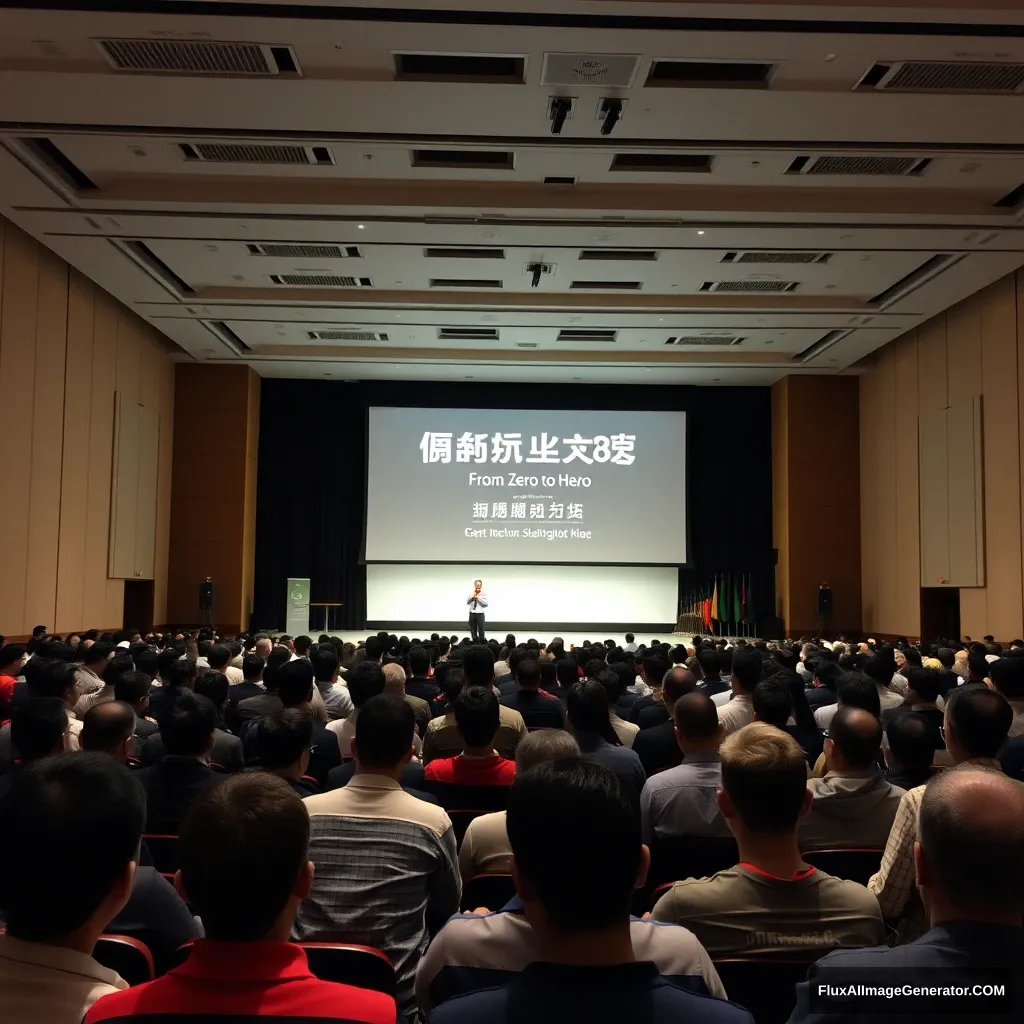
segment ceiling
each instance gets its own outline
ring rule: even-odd
[[[1024,4],[988,0],[968,9],[954,0],[780,5],[611,0],[354,0],[342,8],[323,2],[36,2],[28,9],[0,0],[0,195],[2,212],[163,331],[180,359],[248,363],[264,376],[630,383],[768,384],[789,373],[851,373],[866,354],[1024,263]]]

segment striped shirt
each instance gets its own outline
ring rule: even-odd
[[[404,792],[396,780],[382,775],[358,774],[343,788],[307,798],[304,802],[310,817],[310,858],[316,867],[312,891],[300,907],[292,935],[295,940],[349,942],[377,947],[390,957],[397,971],[399,1008],[409,1011],[414,1005],[414,981],[417,964],[427,947],[430,930],[436,931],[459,907],[461,888],[454,834],[448,816],[439,806],[422,801]]]

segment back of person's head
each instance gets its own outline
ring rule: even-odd
[[[297,659],[281,667],[276,673],[277,693],[284,707],[292,707],[302,705],[311,699],[314,682],[314,668],[307,659]],[[379,666],[375,666],[378,673],[381,671]]]
[[[386,639],[376,636],[372,636],[367,638],[365,645],[366,660],[375,661],[379,661],[386,652],[387,646]]]
[[[24,673],[29,694],[38,697],[57,697],[70,704],[74,701],[77,683],[76,669],[73,665],[60,661],[43,659],[36,657],[25,664]]]
[[[414,713],[409,703],[396,695],[380,693],[369,698],[362,706],[356,721],[355,734],[352,744],[354,756],[360,767],[392,772],[411,757],[415,720]]]
[[[675,703],[674,716],[675,727],[681,739],[685,741],[707,745],[712,744],[717,746],[720,735],[717,707],[708,695],[700,690],[684,695]]]
[[[494,679],[494,655],[490,648],[483,644],[469,646],[465,651],[463,659],[463,668],[466,685],[474,686],[491,686]]]
[[[242,669],[244,682],[258,682],[261,680],[266,664],[262,658],[254,654],[252,655],[246,655],[243,659]]]
[[[1016,656],[1008,656],[991,663],[988,668],[988,676],[991,680],[993,687],[1009,701],[1017,701],[1024,700],[1024,657]]]
[[[585,732],[599,735],[612,745],[620,745],[620,741],[611,725],[610,716],[610,704],[607,691],[601,683],[595,680],[580,680],[569,689],[566,708],[568,721],[575,733]]]
[[[500,712],[498,700],[491,687],[470,686],[463,689],[454,701],[453,710],[457,727],[466,747],[477,748],[490,747],[500,725]]]
[[[792,697],[787,683],[774,677],[758,682],[752,697],[754,714],[758,720],[781,729],[785,727],[792,712]]]
[[[941,679],[939,671],[922,667],[909,667],[906,672],[906,676],[911,696],[916,696],[917,702],[926,703],[934,703],[941,692]]]
[[[806,782],[807,764],[804,752],[793,737],[779,729],[761,722],[754,722],[725,738],[720,748],[723,791],[719,798],[723,814],[728,821],[738,818],[746,830],[754,834],[783,835],[794,831],[799,817],[811,802]]]
[[[932,763],[938,738],[934,726],[919,712],[907,711],[894,717],[887,722],[886,733],[889,753],[902,767],[921,769],[929,767]]]
[[[312,640],[309,636],[301,635],[296,637],[293,644],[295,653],[301,657],[309,656],[308,655],[312,646]]]
[[[36,656],[41,658],[68,663],[72,662],[74,657],[74,649],[69,646],[54,640],[45,640],[37,647]]]
[[[642,664],[644,677],[649,685],[653,688],[660,688],[665,674],[671,667],[670,661],[659,653],[653,653],[644,657]]]
[[[523,658],[518,663],[515,669],[516,681],[520,687],[528,689],[536,689],[540,686],[541,678],[541,671],[539,662],[532,658]]]
[[[124,907],[131,890],[131,863],[136,862],[145,819],[145,798],[142,789],[125,768],[103,753],[77,752],[39,760],[20,772],[0,803],[0,907],[10,936],[27,941],[50,942],[72,934],[102,912],[101,929]],[[73,882],[61,884],[69,875],[69,857],[73,860]]]
[[[604,687],[608,695],[610,707],[614,708],[624,691],[621,678],[618,672],[611,669],[607,669],[598,674],[596,678],[599,683]]]
[[[829,763],[841,761],[844,770],[867,771],[875,761],[880,750],[883,730],[879,719],[860,708],[845,706],[838,709],[830,723],[825,751]],[[832,751],[828,745],[832,743]]]
[[[744,693],[752,694],[760,680],[763,662],[760,652],[755,649],[737,649],[732,658],[732,678]]]
[[[506,815],[507,832],[514,858],[516,887],[530,923],[562,934],[598,932],[628,920],[630,903],[634,888],[643,884],[647,860],[642,847],[639,803],[636,794],[605,766],[578,757],[542,763],[517,776],[510,792]],[[573,865],[571,885],[566,882],[563,865]]]
[[[625,633],[625,639],[626,643],[635,643],[635,637],[633,633]]]
[[[663,699],[667,705],[673,705],[681,697],[696,690],[697,681],[690,670],[677,664],[667,672],[663,680]]]
[[[515,748],[515,758],[517,774],[525,772],[541,763],[575,757],[580,755],[578,744],[570,732],[562,729],[540,729],[525,735]]]
[[[988,677],[989,673],[989,664],[986,657],[983,653],[973,652],[968,654],[967,663],[969,676],[971,681],[982,681]]]
[[[232,656],[230,647],[226,644],[214,644],[210,649],[207,655],[207,660],[210,668],[217,671],[222,671],[227,668]]]
[[[197,757],[205,755],[210,747],[217,722],[217,714],[215,706],[208,698],[188,690],[181,690],[164,706],[158,719],[161,737],[166,753],[171,755]]]
[[[995,758],[1004,744],[1013,721],[1013,710],[1002,695],[981,683],[967,683],[952,690],[946,699],[944,714],[947,744],[951,749],[955,746],[968,758]]]
[[[105,664],[100,676],[106,686],[116,686],[118,679],[126,673],[135,670],[135,665],[131,656],[126,653],[119,652]]]
[[[137,671],[125,673],[115,682],[114,697],[116,701],[123,702],[134,708],[144,699],[148,697],[152,683],[151,677],[143,672]]]
[[[385,690],[386,680],[382,667],[376,661],[364,660],[350,670],[346,678],[351,698],[355,707],[359,709],[372,697],[382,694]]]
[[[837,662],[821,660],[814,663],[813,676],[820,686],[836,691],[843,673]]]
[[[518,675],[518,666],[525,660],[531,657],[531,651],[525,646],[517,646],[510,649],[507,661],[510,672],[514,675]]]
[[[940,647],[936,652],[936,659],[940,662],[944,669],[951,669],[955,663],[956,654],[950,647]]]
[[[313,728],[313,719],[310,710],[299,707],[285,707],[272,714],[259,719],[256,728],[255,747],[261,766],[271,771],[292,767],[310,747]]]
[[[64,701],[57,697],[32,697],[13,711],[11,719],[11,745],[24,762],[29,762],[63,751],[64,737],[68,727],[68,712]]]
[[[716,656],[718,672],[721,677],[731,676],[733,670],[734,654],[733,650],[722,647],[716,651]]]
[[[862,673],[850,672],[842,675],[837,688],[838,703],[840,706],[855,707],[868,711],[878,719],[881,714],[881,703],[877,686],[869,677]]]
[[[115,645],[101,641],[81,650],[81,659],[82,663],[91,667],[96,666],[104,666],[115,651]],[[0,665],[3,665],[3,652],[0,650]]]
[[[161,668],[161,678],[165,685],[176,688],[187,689],[194,688],[197,670],[195,663],[186,659],[175,659],[166,669]]]
[[[427,676],[431,664],[429,651],[425,648],[421,646],[414,646],[409,649],[408,656],[409,668],[412,676],[423,677]]]
[[[700,669],[701,677],[704,681],[715,681],[719,678],[718,659],[716,649],[712,646],[708,645],[698,646],[695,657]]]
[[[195,682],[195,692],[208,698],[219,711],[224,707],[228,699],[229,681],[223,673],[213,670],[200,672]]]
[[[309,816],[301,800],[285,781],[269,775],[243,773],[232,777],[200,794],[192,803],[181,827],[179,839],[180,887],[202,920],[206,936],[221,941],[259,940],[266,937],[292,900],[298,901],[307,894],[313,877],[308,862]]]
[[[96,704],[85,713],[79,741],[82,749],[104,753],[123,762],[127,760],[127,747],[134,733],[136,722],[135,712],[131,706],[116,700]]]

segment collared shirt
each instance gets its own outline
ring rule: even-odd
[[[505,759],[496,753],[490,756],[472,758],[462,755],[451,758],[435,759],[425,766],[424,779],[429,782],[449,783],[460,786],[511,786],[515,778],[516,768],[514,760]]]
[[[276,1021],[289,1024],[341,1024],[394,1024],[396,1017],[395,999],[377,991],[317,979],[310,973],[305,952],[295,944],[278,942],[222,942],[204,939],[195,943],[186,961],[159,978],[98,1001],[86,1017],[85,1024],[146,1022],[157,1018],[161,1020],[216,1019]]]
[[[92,957],[77,951],[42,943],[21,941],[8,935],[0,935],[0,1018],[13,1024],[79,1024],[87,1010],[101,997],[128,988],[127,984],[114,972],[98,964]]]
[[[489,599],[486,592],[482,591],[476,597],[470,596],[467,600],[470,612],[474,613],[481,612],[489,606]]]
[[[418,1005],[424,1012],[453,997],[495,985],[507,984],[536,959],[537,936],[520,909],[517,897],[503,911],[482,915],[465,914],[453,917],[435,938],[417,970],[416,991]],[[630,923],[632,945],[637,961],[652,961],[661,975],[681,988],[721,998],[728,998],[709,956],[691,932],[678,926],[633,919]],[[623,1019],[633,1020],[631,1013]]]
[[[316,685],[327,711],[328,719],[333,720],[344,719],[350,715],[354,707],[347,685],[339,682],[332,683],[328,681],[317,680]]]
[[[641,809],[643,842],[650,844],[654,839],[684,836],[728,837],[730,833],[718,808],[717,793],[721,786],[721,761],[718,752],[695,752],[686,756],[682,764],[657,774],[648,779],[641,794]]]
[[[476,875],[483,873],[510,873],[512,853],[506,825],[506,811],[501,811],[477,816],[470,822],[459,848],[459,866],[463,887]]]
[[[373,774],[357,774],[345,787],[304,800],[310,819],[310,857],[316,868],[312,891],[300,907],[292,934],[297,940],[350,942],[378,947],[393,960],[398,981],[398,1004],[405,1011],[413,1006],[413,988],[416,965],[427,946],[429,933],[458,910],[461,893],[456,844],[450,820],[445,810],[405,793],[394,779]]]
[[[916,876],[914,862],[914,845],[918,838],[918,819],[925,786],[920,786],[905,793],[898,807],[884,851],[880,868],[868,881],[868,888],[877,898],[884,918],[902,918],[900,936],[904,943],[920,937],[928,927],[923,907],[916,893]],[[1000,764],[996,759],[978,758],[945,769],[949,771],[970,770],[1002,771]]]
[[[448,711],[443,715],[436,717],[429,723],[423,743],[423,758],[425,764],[436,758],[455,756],[463,751],[464,745],[456,723],[453,711]],[[527,728],[522,715],[518,711],[499,704],[499,728],[494,740],[494,747],[501,756],[510,759],[514,759],[515,750],[523,736],[527,735]]]
[[[640,726],[635,723],[626,721],[613,711],[609,711],[609,716],[612,727],[621,744],[625,747],[632,748],[634,739],[640,731]]]
[[[355,738],[358,709],[353,708],[345,719],[336,719],[327,723],[327,729],[336,735],[341,757],[346,758],[352,757],[352,743]],[[413,738],[413,744],[417,758],[422,756],[423,742],[414,729]]]
[[[575,736],[583,758],[605,766],[615,772],[626,786],[631,787],[638,796],[644,787],[646,776],[638,756],[630,749],[621,745],[616,746],[608,742],[601,736],[594,733],[576,732]]]
[[[734,694],[732,699],[723,706],[718,709],[718,718],[723,737],[737,731],[753,721],[753,708],[751,695],[744,693]]]

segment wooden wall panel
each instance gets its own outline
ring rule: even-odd
[[[894,413],[892,441],[894,448],[895,493],[892,507],[896,522],[896,561],[888,583],[893,593],[896,633],[915,636],[920,630],[920,609],[918,581],[920,561],[920,514],[919,467],[917,453],[918,392],[916,384],[918,377],[918,336],[916,331],[896,341],[894,348]],[[876,515],[883,509],[877,508],[872,512]]]
[[[918,344],[923,355],[918,362],[919,397],[918,401],[921,414],[944,408],[948,405],[949,367],[949,359],[947,349],[947,315],[939,314],[918,329]]]
[[[982,294],[971,296],[945,313],[947,327],[946,340],[947,369],[949,384],[949,405],[961,399],[982,395],[981,325],[982,303]]]
[[[789,377],[784,377],[772,386],[771,404],[772,426],[773,496],[773,546],[777,549],[778,555],[775,577],[775,613],[787,624],[790,619],[789,596],[789,488],[788,391]]]

